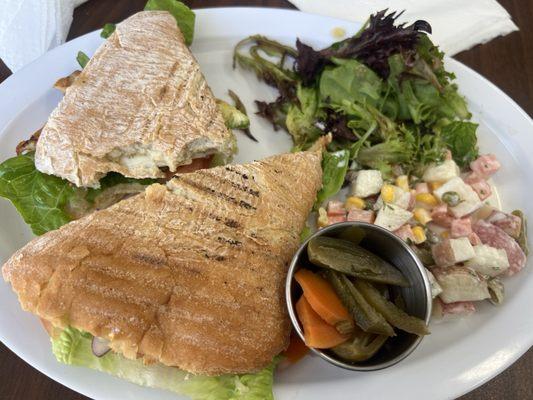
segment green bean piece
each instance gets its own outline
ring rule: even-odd
[[[384,260],[365,249],[356,245],[350,241],[323,236],[319,236],[311,240],[307,247],[308,256],[310,261],[315,265],[323,268],[330,269],[355,277],[375,282],[408,287],[409,283],[402,273]]]
[[[461,199],[458,193],[454,191],[447,191],[449,192],[445,192],[442,196],[442,201],[446,203],[448,206],[453,207],[457,206],[461,201]]]
[[[349,320],[351,321],[341,321],[336,324],[335,325],[336,330],[343,335],[351,335],[354,331],[355,327],[353,321]]]
[[[524,214],[521,210],[515,210],[511,213],[521,219],[521,228],[519,236],[517,239],[517,241],[521,248],[524,252],[527,257],[529,255],[529,251],[527,237],[527,222],[526,218]]]
[[[428,328],[422,319],[409,315],[391,302],[382,297],[378,290],[376,289],[370,284],[362,280],[358,280],[353,284],[359,291],[368,303],[373,307],[392,325],[400,329],[420,336],[429,334]]]
[[[395,336],[393,328],[385,319],[382,315],[377,312],[373,307],[368,304],[364,298],[345,275],[331,270],[326,270],[324,274],[326,278],[331,284],[343,303],[348,309],[352,315],[356,323],[363,331],[388,336]]]
[[[383,335],[378,335],[361,331],[359,331],[349,340],[331,349],[336,355],[348,361],[364,361],[369,359],[376,354],[379,349],[383,346],[388,337]]]

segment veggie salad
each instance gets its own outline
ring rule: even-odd
[[[493,154],[479,155],[476,133],[477,124],[473,123],[465,100],[458,91],[454,75],[444,69],[443,54],[430,40],[431,26],[423,20],[409,25],[395,23],[399,14],[382,11],[372,16],[357,34],[321,50],[316,50],[297,39],[295,49],[256,34],[237,43],[234,53],[234,65],[254,72],[258,78],[278,90],[280,96],[273,102],[256,101],[258,114],[271,122],[275,130],[282,128],[292,136],[295,150],[306,149],[321,135],[332,134],[332,140],[323,158],[323,189],[319,192],[315,206],[317,229],[339,222],[358,221],[375,224],[390,230],[410,244],[426,267],[432,284],[435,316],[466,315],[475,311],[474,302],[487,299],[499,305],[504,297],[502,278],[519,272],[526,264],[527,246],[525,219],[519,209],[508,214],[489,204],[492,188],[488,180],[501,166]],[[348,187],[348,196],[338,194],[343,187]],[[308,228],[301,236],[308,236],[312,230]]]

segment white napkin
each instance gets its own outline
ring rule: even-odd
[[[431,24],[433,31],[432,38],[433,42],[439,45],[449,56],[468,49],[478,44],[487,42],[500,35],[505,35],[518,29],[505,9],[496,0],[288,0],[302,11],[361,22],[367,21],[368,15],[387,8],[391,11],[405,11],[398,21],[403,22],[413,22],[418,19],[426,20]]]
[[[87,0],[0,0],[0,57],[7,66],[14,72],[18,70],[52,48],[64,42],[67,36],[72,20],[74,8]]]

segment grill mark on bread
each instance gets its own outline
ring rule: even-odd
[[[257,208],[248,202],[244,200],[239,200],[234,197],[203,185],[190,179],[183,175],[176,175],[175,179],[205,193],[207,193],[213,196],[226,200],[226,201],[246,209],[251,210],[256,210]]]
[[[258,197],[260,196],[260,192],[248,186],[243,185],[225,177],[220,177],[216,175],[212,175],[214,174],[208,170],[203,170],[205,171],[202,171],[204,176],[207,176],[218,181],[222,181],[227,183],[236,189],[251,195],[254,197]]]

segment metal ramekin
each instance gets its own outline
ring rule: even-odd
[[[400,270],[410,283],[410,287],[398,289],[403,297],[406,304],[406,310],[409,314],[424,319],[427,325],[431,317],[432,301],[430,284],[424,267],[412,250],[405,242],[389,231],[376,225],[359,222],[345,222],[329,226],[318,231],[303,243],[294,256],[289,268],[286,284],[286,300],[289,313],[294,328],[300,337],[304,340],[304,335],[295,311],[295,304],[302,292],[300,287],[293,278],[294,274],[298,268],[305,267],[318,268],[312,266],[307,257],[307,245],[310,240],[318,236],[325,236],[336,237],[347,229],[363,229],[366,238],[361,242],[361,246],[381,257]],[[378,353],[368,360],[363,362],[346,362],[327,350],[311,348],[314,353],[330,363],[339,367],[356,371],[372,371],[389,367],[401,361],[414,351],[423,338],[397,329],[397,336],[389,339]]]

